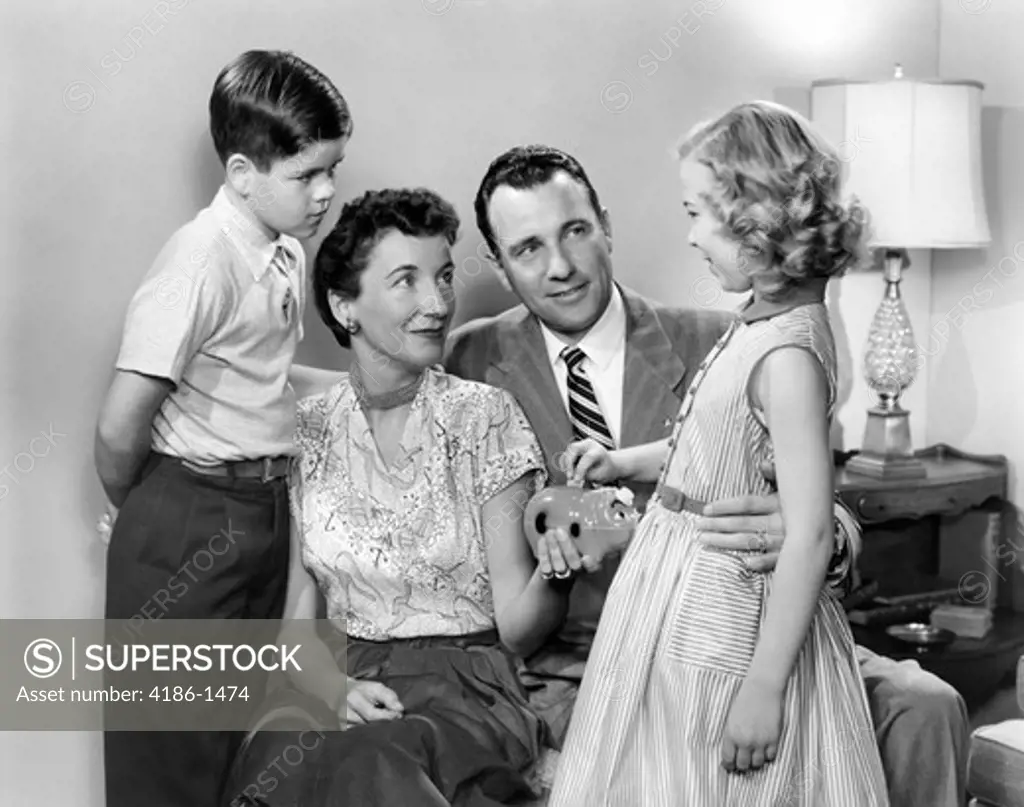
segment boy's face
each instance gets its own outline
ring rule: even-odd
[[[726,292],[745,292],[751,288],[750,270],[754,268],[755,258],[744,254],[740,247],[740,243],[726,228],[707,201],[707,196],[713,192],[715,180],[713,172],[705,165],[689,158],[680,163],[680,174],[683,192],[683,206],[691,222],[688,240],[690,245],[700,251],[711,274]]]
[[[308,239],[315,235],[328,211],[335,194],[335,170],[343,159],[347,138],[312,142],[296,155],[274,161],[266,173],[252,166],[249,178],[249,203],[253,213],[272,234],[283,233],[299,239]]]

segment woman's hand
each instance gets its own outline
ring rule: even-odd
[[[553,578],[566,579],[573,576],[583,570],[590,574],[600,569],[600,562],[585,555],[580,555],[572,539],[562,528],[555,528],[540,536],[536,549],[539,574],[546,580]]]
[[[403,716],[404,708],[395,692],[383,684],[373,681],[365,681],[349,678],[347,688],[344,719],[348,724],[357,724],[398,718]],[[339,707],[339,716],[343,716]]]
[[[562,456],[562,466],[565,471],[569,484],[581,485],[586,481],[601,483],[612,483],[626,475],[617,456],[618,452],[611,452],[595,440],[589,439],[571,442]]]
[[[742,772],[759,769],[776,758],[782,727],[782,709],[783,693],[778,689],[747,679],[743,683],[730,709],[725,728],[722,745],[722,766],[729,772]]]

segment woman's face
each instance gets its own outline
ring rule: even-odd
[[[442,361],[447,333],[454,311],[454,268],[449,245],[443,236],[410,236],[393,229],[383,236],[370,254],[367,265],[360,278],[360,294],[355,300],[345,302],[349,317],[361,327],[352,340],[352,348],[363,371],[374,376],[375,369],[384,373],[415,374]]]

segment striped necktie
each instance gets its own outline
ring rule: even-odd
[[[609,450],[615,450],[615,445],[611,433],[603,416],[592,385],[582,366],[582,362],[587,356],[578,346],[564,349],[562,356],[568,369],[567,380],[570,421],[573,429],[574,438],[578,440],[589,438],[593,439]]]

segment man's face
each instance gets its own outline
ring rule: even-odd
[[[508,282],[526,307],[553,331],[577,342],[594,325],[607,308],[612,292],[611,240],[606,221],[592,206],[585,186],[560,170],[545,183],[525,190],[505,185],[498,187],[491,197],[487,213],[501,252],[498,257]]]

